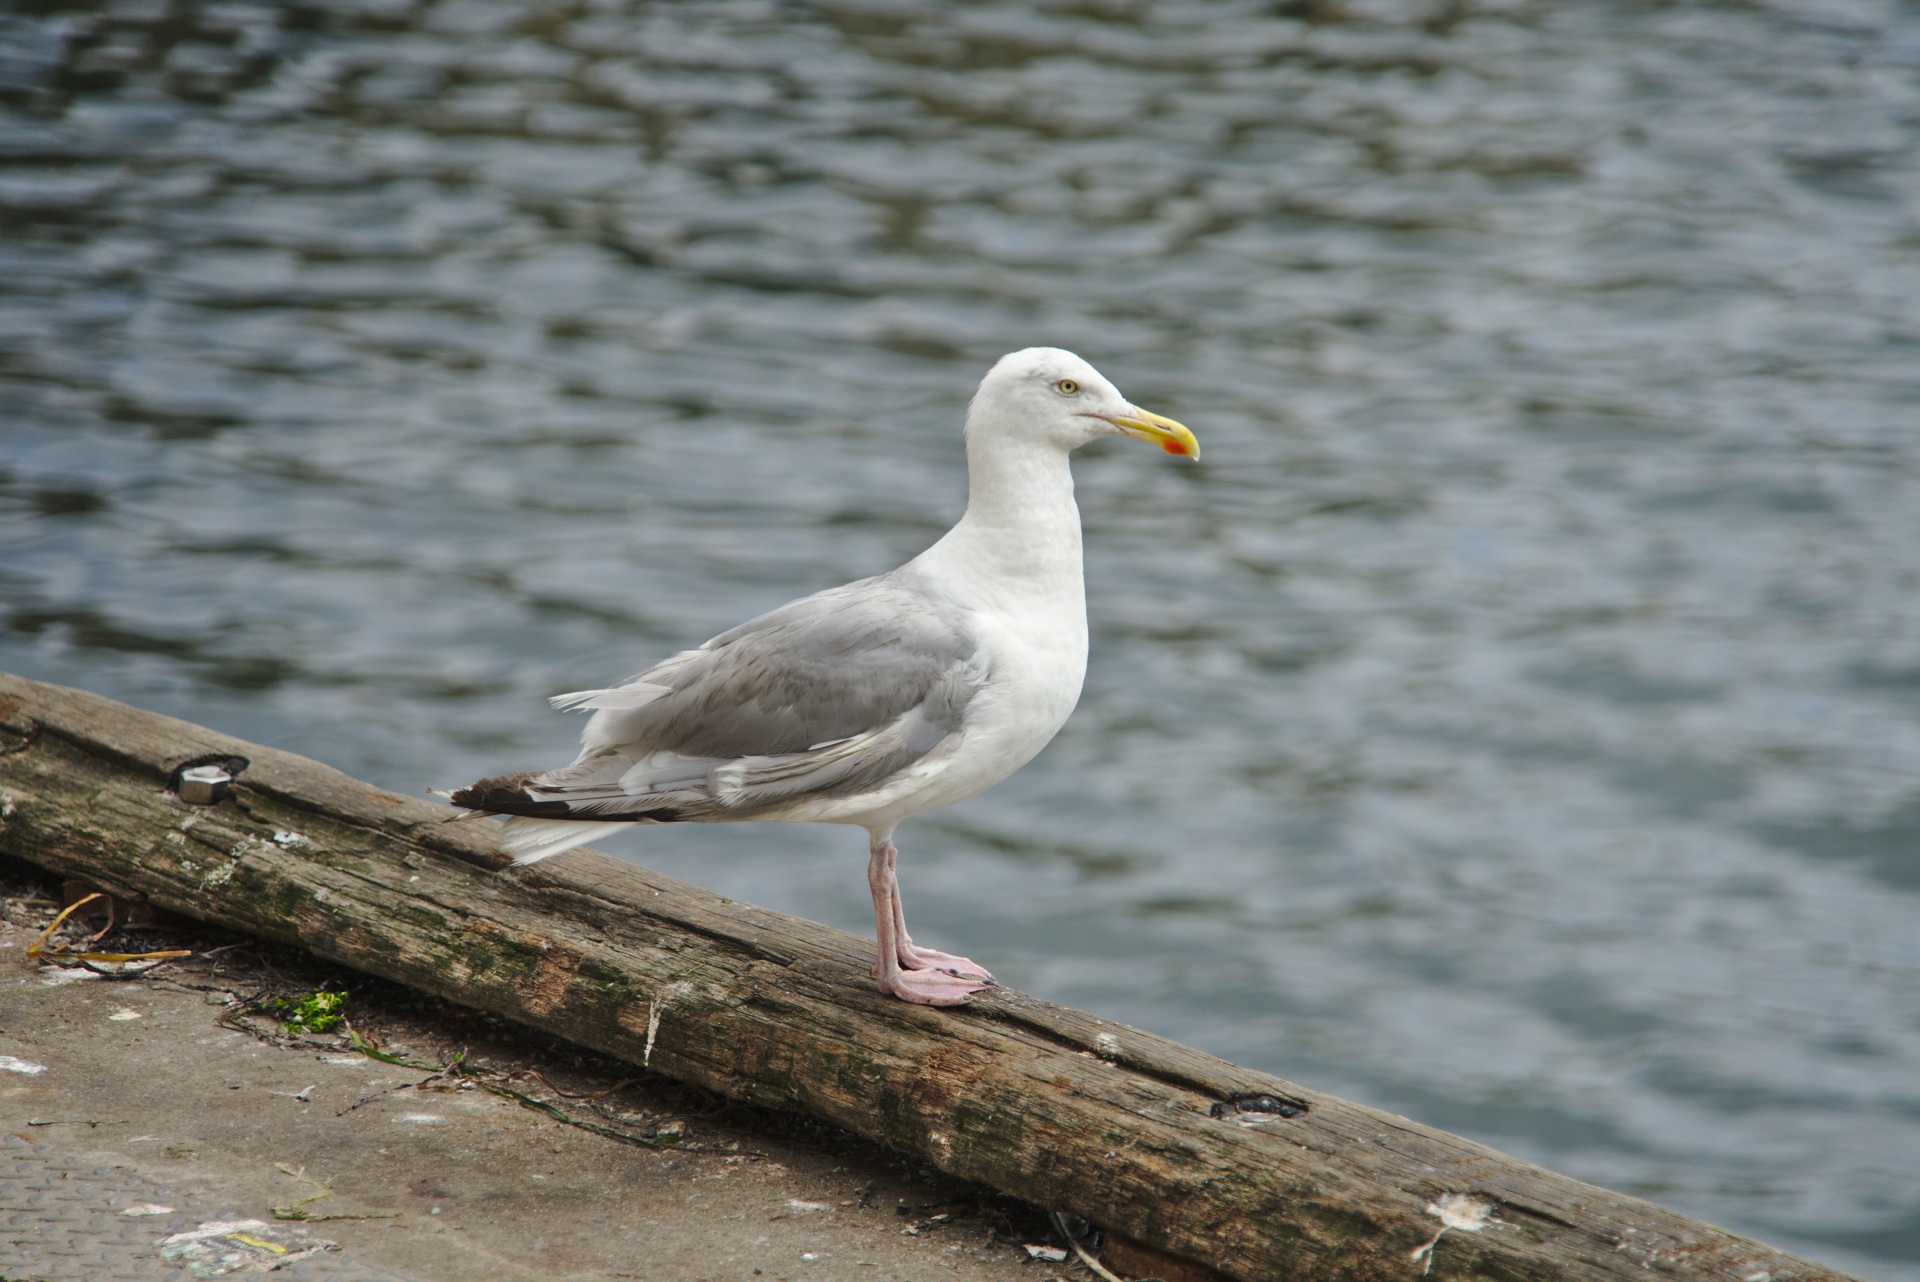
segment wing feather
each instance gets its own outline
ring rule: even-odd
[[[633,708],[604,710],[590,722],[583,737],[588,749],[666,749],[692,756],[728,759],[800,752],[814,745],[876,731],[924,700],[952,668],[974,659],[977,643],[957,611],[901,571],[797,600],[737,627],[638,676],[631,683],[662,684],[671,692]]]
[[[797,600],[688,650],[612,688],[558,696],[554,706],[593,709],[578,760],[556,771],[486,780],[455,794],[456,804],[561,822],[624,823],[747,819],[810,797],[849,797],[873,790],[929,754],[962,728],[967,705],[987,680],[986,665],[961,613],[906,569]],[[514,835],[540,858],[568,846],[546,828],[529,825]]]

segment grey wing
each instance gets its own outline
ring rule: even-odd
[[[586,730],[584,751],[573,765],[524,781],[529,813],[602,819],[705,820],[749,818],[805,797],[846,797],[869,791],[934,750],[961,727],[967,705],[986,680],[985,666],[962,612],[905,571],[899,571],[792,602],[654,667],[614,690],[563,696],[571,705],[599,708]]]

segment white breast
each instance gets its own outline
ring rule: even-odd
[[[805,804],[779,817],[855,823],[879,827],[964,799],[1002,780],[1033,758],[1056,734],[1076,706],[1084,679],[1088,645],[1080,525],[1064,449],[1003,446],[989,467],[976,457],[970,440],[971,495],[968,511],[949,533],[910,565],[965,616],[987,668],[987,682],[966,707],[962,730],[935,751],[866,797]]]
[[[1088,645],[1084,597],[1076,545],[1070,564],[1058,567],[1061,572],[1020,581],[998,580],[989,598],[973,604],[971,623],[989,670],[986,685],[967,706],[961,734],[877,794],[864,800],[890,823],[961,800],[1000,782],[1033,758],[1054,737],[1075,708],[1084,682]]]

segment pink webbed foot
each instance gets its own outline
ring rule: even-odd
[[[951,1006],[965,1004],[972,994],[990,986],[989,982],[952,975],[938,970],[905,970],[890,978],[883,975],[878,982],[882,992],[911,1003],[935,1006]]]
[[[995,980],[985,968],[965,957],[917,946],[909,941],[901,945],[898,950],[901,966],[910,971],[930,970],[964,978],[971,978],[991,984]]]
[[[965,1003],[975,993],[995,982],[985,970],[966,958],[935,950],[916,947],[907,933],[896,873],[897,850],[885,834],[877,834],[871,847],[868,878],[875,911],[878,948],[874,972],[881,992],[918,1005],[951,1006]]]
[[[997,982],[985,968],[967,958],[907,943],[898,947],[897,954],[900,965],[907,972],[921,971],[938,973],[971,980],[990,986]],[[883,967],[877,959],[871,971],[877,979],[882,976]]]

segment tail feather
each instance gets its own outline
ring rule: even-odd
[[[671,692],[671,688],[664,685],[636,681],[620,687],[577,691],[554,696],[548,700],[551,706],[559,710],[628,710],[640,708]]]
[[[627,822],[600,822],[553,819],[525,816],[512,816],[503,825],[502,847],[515,855],[514,864],[521,865],[536,862],[610,835],[633,825]]]

